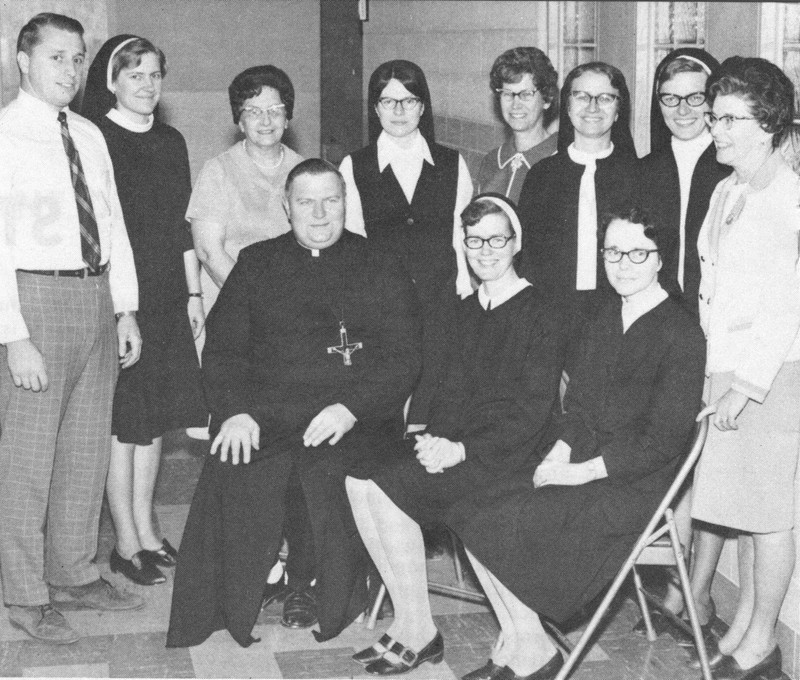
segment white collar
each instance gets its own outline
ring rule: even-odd
[[[666,299],[668,295],[657,280],[654,285],[627,298],[622,297],[622,317],[624,330],[628,329],[634,321],[653,309]]]
[[[533,285],[526,279],[521,277],[505,285],[500,292],[491,297],[485,290],[485,284],[482,282],[478,288],[478,300],[484,310],[486,310],[491,302],[491,308],[495,309],[513,297],[522,290],[527,287]]]
[[[118,125],[132,132],[142,133],[148,131],[152,128],[154,121],[154,115],[150,114],[146,123],[137,123],[126,116],[116,108],[111,108],[106,115],[108,118]]]
[[[406,163],[409,158],[414,158],[428,161],[432,166],[434,162],[428,144],[421,132],[417,129],[411,134],[414,135],[413,143],[407,148],[400,147],[391,135],[382,130],[377,141],[377,153],[379,169],[382,173],[387,166],[397,161]]]
[[[577,149],[574,142],[568,146],[567,150],[570,158],[576,163],[583,165],[589,165],[598,160],[607,158],[614,152],[614,146],[613,142],[610,143],[608,148],[597,152],[588,152]]]
[[[683,158],[699,158],[713,141],[711,134],[706,128],[700,135],[691,140],[681,140],[673,135],[671,139],[671,147],[675,156]]]
[[[60,112],[66,112],[68,116],[75,115],[67,106],[57,110],[51,105],[35,96],[20,88],[18,91],[17,101],[32,114],[47,118],[57,122],[57,117]]]

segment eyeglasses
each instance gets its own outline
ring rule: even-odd
[[[623,256],[627,256],[630,262],[637,265],[645,262],[651,253],[656,253],[659,249],[635,249],[628,251],[623,251],[613,248],[604,248],[600,250],[605,261],[611,263],[618,263],[622,261]]]
[[[403,111],[408,112],[414,111],[421,104],[421,99],[416,97],[409,97],[402,99],[398,99],[390,97],[381,97],[378,101],[379,105],[385,110],[389,111],[395,109],[398,104],[400,104]]]
[[[756,120],[756,117],[747,117],[735,116],[728,114],[723,115],[718,117],[710,112],[705,112],[704,115],[705,122],[710,129],[714,127],[718,122],[722,124],[723,129],[727,131],[731,129],[735,121],[748,120]]]
[[[694,107],[700,106],[706,102],[706,96],[704,92],[694,92],[685,96],[681,96],[671,93],[659,93],[658,98],[661,104],[669,108],[674,108],[679,106],[682,101],[685,101],[689,106]]]
[[[524,103],[530,103],[534,98],[539,89],[528,89],[516,92],[501,88],[496,88],[495,90],[499,95],[501,100],[506,103],[511,104],[517,99]]]
[[[589,106],[592,101],[596,102],[600,107],[605,108],[612,106],[616,101],[622,98],[618,95],[610,93],[601,93],[597,95],[591,95],[590,93],[583,91],[572,91],[570,95],[575,101],[584,106]]]
[[[241,109],[241,114],[248,118],[255,119],[261,119],[266,114],[270,120],[279,119],[285,116],[285,104],[276,104],[264,109],[252,106],[246,106]]]
[[[498,250],[504,248],[508,242],[514,239],[515,235],[507,236],[497,235],[485,239],[480,237],[474,236],[464,237],[463,242],[468,249],[475,250],[481,249],[486,242],[493,249]]]

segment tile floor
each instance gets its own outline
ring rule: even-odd
[[[71,625],[85,636],[73,646],[50,646],[35,641],[9,625],[6,613],[0,610],[0,676],[45,677],[230,678],[343,678],[366,677],[361,666],[350,659],[351,653],[372,643],[388,625],[380,620],[376,631],[370,631],[362,624],[353,624],[337,638],[319,645],[308,631],[290,631],[279,625],[280,605],[274,604],[263,611],[253,635],[262,640],[246,649],[240,648],[226,632],[218,632],[200,646],[188,649],[166,649],[164,645],[172,583],[147,588],[134,585],[108,571],[108,558],[114,542],[113,528],[104,510],[97,560],[105,576],[115,583],[142,594],[148,602],[144,610],[124,613],[66,612]],[[685,654],[668,635],[651,644],[630,632],[638,611],[630,600],[623,601],[573,677],[577,680],[696,680],[701,675],[684,667]],[[432,595],[436,622],[445,639],[445,662],[437,666],[425,664],[406,677],[455,679],[484,663],[497,631],[495,620],[486,607]],[[206,445],[186,438],[182,433],[165,438],[165,453],[156,493],[156,510],[163,533],[177,547]],[[431,570],[441,578],[453,579],[452,565],[448,557],[430,561]],[[569,635],[575,640],[579,630]]]

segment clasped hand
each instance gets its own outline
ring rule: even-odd
[[[426,433],[421,435],[415,435],[416,443],[414,448],[417,453],[416,458],[426,469],[427,473],[441,473],[447,468],[453,467],[465,459],[465,453],[463,444],[451,441],[443,437],[437,437]]]

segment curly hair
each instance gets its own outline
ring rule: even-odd
[[[293,85],[287,74],[281,69],[272,65],[261,65],[248,68],[237,75],[232,82],[228,89],[230,103],[234,124],[238,124],[245,101],[260,94],[265,86],[274,89],[278,92],[281,102],[285,105],[286,119],[292,120],[295,97]]]
[[[716,97],[734,95],[746,100],[753,115],[765,132],[773,135],[772,142],[773,148],[778,148],[782,141],[784,131],[791,125],[794,114],[794,84],[778,66],[763,58],[734,56],[725,60],[709,79],[707,86],[707,93],[710,105],[714,103]]]
[[[495,101],[499,106],[499,94],[495,91],[502,88],[504,83],[518,83],[526,74],[530,74],[536,87],[545,101],[551,104],[543,113],[545,127],[558,116],[558,75],[547,55],[541,49],[534,47],[515,47],[504,52],[496,58],[490,72],[490,86],[495,95]]]

